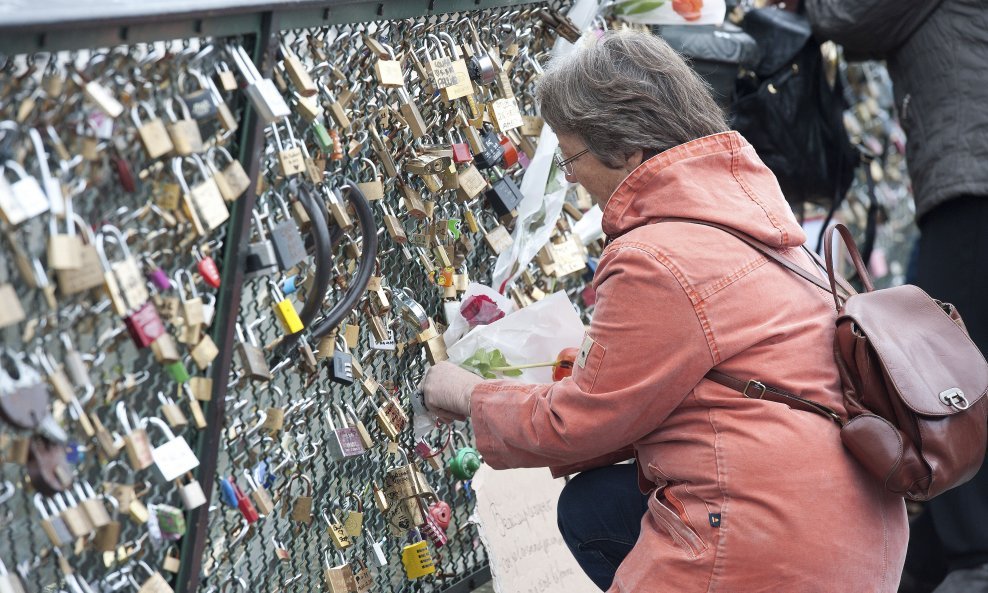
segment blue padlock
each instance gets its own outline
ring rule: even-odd
[[[281,291],[286,295],[292,294],[297,291],[297,284],[296,284],[298,276],[297,275],[293,275],[283,280],[281,284]]]
[[[219,478],[220,494],[220,500],[225,504],[234,508],[238,508],[238,502],[236,492],[231,482],[226,478]]]

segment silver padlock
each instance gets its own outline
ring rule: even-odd
[[[179,492],[183,505],[186,510],[193,510],[207,503],[206,497],[200,483],[191,473],[187,473],[185,477],[189,481],[185,483],[180,483]]]
[[[366,451],[356,428],[348,425],[345,414],[339,405],[334,405],[332,409],[326,409],[326,418],[331,430],[331,434],[328,440],[328,449],[330,458],[337,461],[358,456]],[[334,410],[336,415],[334,419]],[[337,421],[340,423],[338,427]]]
[[[50,206],[48,199],[37,180],[28,174],[20,164],[12,160],[6,160],[0,170],[0,214],[8,224],[15,226],[48,211]],[[7,180],[7,171],[13,171],[18,178],[11,183]]]
[[[149,423],[158,426],[168,439],[166,443],[158,447],[152,447],[151,455],[160,477],[166,481],[172,481],[199,466],[199,460],[188,444],[184,437],[176,437],[165,422],[158,418],[147,418],[142,421],[142,426],[147,430]]]

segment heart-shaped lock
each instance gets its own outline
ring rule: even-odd
[[[438,525],[444,530],[448,529],[451,519],[452,514],[451,507],[444,501],[439,500],[429,505],[428,512]]]

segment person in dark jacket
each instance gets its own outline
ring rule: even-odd
[[[907,136],[907,162],[913,185],[917,222],[921,232],[916,283],[935,298],[955,304],[963,316],[968,332],[984,354],[988,349],[988,274],[983,273],[988,262],[988,49],[988,4],[983,0],[805,0],[807,13],[818,37],[842,44],[848,58],[886,59],[893,84],[899,117]],[[940,496],[929,503],[924,518],[932,521],[950,571],[934,593],[988,593],[988,464],[973,480]],[[932,560],[914,553],[914,542],[919,550],[922,525],[916,525],[905,570],[912,572]]]

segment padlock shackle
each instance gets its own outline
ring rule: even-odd
[[[176,440],[176,438],[167,423],[159,418],[155,417],[149,417],[141,419],[140,426],[147,431],[150,425],[153,425],[157,427],[165,434],[168,441]]]

